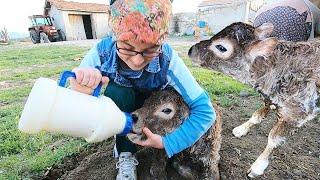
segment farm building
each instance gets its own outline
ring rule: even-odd
[[[198,6],[198,21],[205,21],[209,26],[214,33],[218,32],[225,27],[230,24],[234,22],[239,22],[239,21],[243,22],[252,23],[256,13],[262,5],[276,1],[277,0],[203,0]]]
[[[242,21],[243,23],[246,19],[246,7],[247,3],[246,0],[205,0],[198,5],[198,15],[199,21],[205,21],[214,33],[218,32],[228,25],[234,22]]]
[[[107,4],[85,3],[74,2],[70,1],[56,0],[45,0],[44,14],[49,16],[52,18],[53,24],[56,27],[63,30],[66,36],[67,40],[74,40],[97,39],[102,38],[107,35],[110,30],[108,23],[108,10],[109,8]]]
[[[170,25],[170,29],[169,33],[172,34],[189,35],[193,35],[194,33],[194,26],[196,23],[196,14],[194,13],[185,12],[183,13],[178,13],[174,14],[171,20]]]

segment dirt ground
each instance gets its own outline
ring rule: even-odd
[[[252,128],[248,135],[242,138],[237,138],[232,135],[232,129],[237,126],[246,121],[259,105],[260,99],[256,97],[247,97],[245,98],[237,99],[235,104],[227,108],[222,108],[223,131],[222,138],[220,169],[221,179],[230,179],[234,180],[243,179],[248,179],[246,173],[250,166],[263,150],[267,142],[267,136],[272,126],[275,122],[275,118],[274,114],[270,116],[259,126]],[[320,179],[320,121],[317,119],[292,132],[284,145],[274,151],[271,162],[264,175],[255,179],[270,179],[274,180],[279,179]],[[115,165],[116,161],[112,156],[113,141],[109,140],[92,146],[89,151],[68,157],[64,160],[63,164],[53,166],[43,177],[38,177],[38,179],[115,179],[116,173]],[[140,154],[138,158],[139,162],[138,174],[146,163],[147,159],[146,155],[143,159]],[[178,178],[169,178],[173,180]]]

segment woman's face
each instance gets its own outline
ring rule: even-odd
[[[136,43],[128,41],[117,41],[117,53],[118,55],[125,64],[131,69],[135,71],[145,69],[143,68],[147,65],[156,57],[161,53],[161,45],[149,44],[140,43]]]

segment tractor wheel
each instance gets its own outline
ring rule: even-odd
[[[32,42],[35,44],[40,43],[40,37],[39,32],[38,34],[35,30],[31,29],[32,30],[29,30],[30,37]]]
[[[59,37],[59,41],[66,41],[66,35],[65,34],[62,30],[58,30]]]
[[[43,32],[41,32],[40,35],[40,42],[43,43],[50,43],[50,41],[47,35],[48,34],[46,34]]]

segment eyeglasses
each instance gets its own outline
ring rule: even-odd
[[[160,46],[159,50],[155,51],[146,51],[140,52],[132,50],[130,50],[123,48],[119,48],[116,42],[116,48],[118,52],[124,55],[129,56],[135,56],[139,54],[144,57],[149,58],[153,58],[158,56],[160,56],[158,55],[162,53],[162,46]]]

